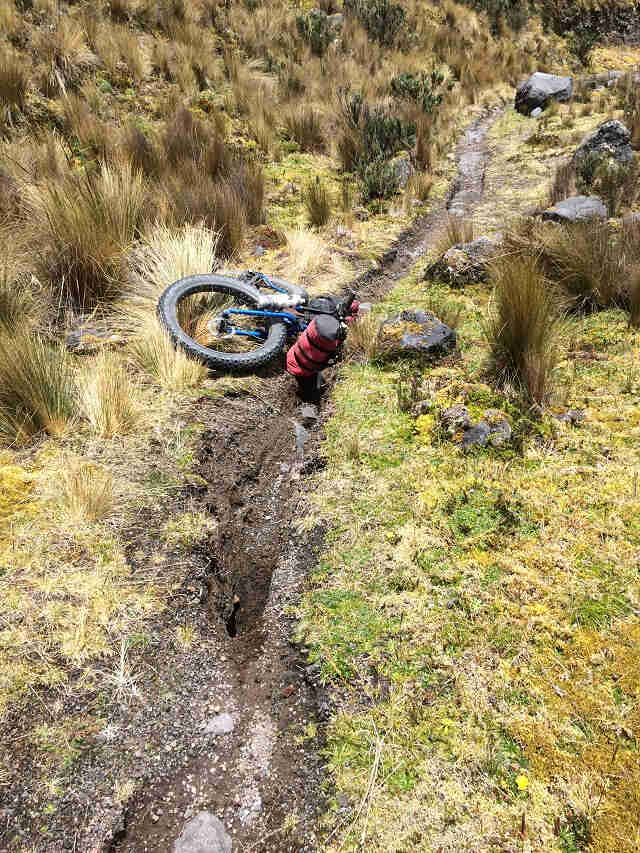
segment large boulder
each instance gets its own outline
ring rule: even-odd
[[[600,198],[595,196],[574,196],[559,202],[552,207],[542,212],[541,216],[543,220],[566,224],[596,218],[606,218],[608,214],[607,209]]]
[[[556,100],[561,102],[568,101],[572,95],[573,87],[572,78],[559,76],[541,72],[536,72],[517,88],[515,99],[515,107],[517,111],[525,115],[530,115],[535,108],[545,108],[550,100]]]
[[[435,279],[443,281],[453,286],[459,287],[487,280],[488,266],[500,247],[500,243],[483,236],[470,242],[456,245],[449,249],[441,258],[426,269],[424,277],[426,281]]]
[[[386,358],[421,356],[431,358],[447,354],[456,348],[456,332],[443,323],[432,312],[406,310],[388,318],[381,324],[378,337],[381,357]]]
[[[631,133],[622,122],[615,120],[608,120],[599,125],[597,129],[586,137],[575,152],[572,160],[575,171],[586,186],[590,186],[597,170],[602,163],[607,161],[612,162],[617,166],[626,166],[632,162],[634,156],[631,144]]]

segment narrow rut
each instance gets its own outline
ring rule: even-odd
[[[233,851],[310,851],[316,849],[313,820],[322,808],[319,743],[309,725],[326,719],[331,711],[330,699],[290,639],[294,627],[291,612],[322,543],[321,531],[299,536],[293,526],[300,513],[303,479],[323,464],[316,451],[326,410],[309,430],[303,454],[294,429],[300,418],[292,380],[281,373],[262,378],[259,400],[254,396],[226,397],[222,402],[202,399],[196,417],[206,425],[199,450],[198,467],[202,480],[198,497],[216,525],[203,551],[204,592],[196,615],[202,641],[193,655],[188,669],[173,669],[170,660],[157,661],[160,682],[165,680],[180,736],[164,745],[168,758],[145,776],[139,794],[128,806],[120,832],[108,848],[114,853],[168,853],[188,820],[204,809],[219,817],[233,840]],[[425,254],[447,214],[470,215],[483,193],[485,169],[488,161],[487,131],[500,112],[494,111],[471,124],[457,147],[458,173],[447,200],[398,237],[378,268],[363,275],[352,284],[360,298],[375,299],[383,294]],[[170,758],[191,731],[190,748],[179,762]]]

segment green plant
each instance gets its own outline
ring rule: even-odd
[[[325,52],[332,38],[332,32],[326,12],[319,9],[313,9],[307,14],[296,17],[296,24],[298,32],[310,45],[312,53],[316,56],[322,56]]]
[[[345,14],[356,17],[365,28],[372,39],[387,47],[392,46],[398,39],[405,25],[406,19],[406,12],[401,5],[384,0],[345,0],[344,5]]]
[[[495,263],[491,271],[490,279],[493,286],[493,297],[483,324],[483,330],[489,345],[492,370],[501,383],[516,383],[536,404],[543,404],[550,394],[553,371],[560,358],[559,338],[562,327],[562,316],[557,295],[548,284],[535,257],[515,257],[505,256]]]
[[[397,98],[412,101],[418,105],[424,113],[430,114],[441,104],[443,97],[441,87],[444,80],[444,74],[438,69],[433,69],[430,74],[424,71],[419,73],[404,72],[392,78],[390,84],[392,94]]]
[[[404,412],[412,412],[420,399],[420,388],[422,381],[422,376],[418,371],[407,369],[400,371],[396,379],[396,400],[399,411]]]
[[[399,184],[398,178],[392,165],[384,157],[379,156],[365,164],[359,169],[362,187],[363,198],[365,202],[375,199],[392,197],[397,191]]]
[[[329,194],[325,183],[321,181],[319,176],[316,176],[315,180],[309,182],[304,190],[303,197],[305,206],[310,224],[316,227],[320,227],[326,224],[330,218],[331,210],[331,203]]]

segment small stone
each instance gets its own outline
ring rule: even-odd
[[[301,423],[295,421],[294,426],[295,433],[296,453],[298,458],[303,460],[304,454],[304,447],[309,437],[309,433]]]
[[[367,209],[363,207],[359,207],[354,210],[354,214],[355,218],[359,221],[369,221],[370,215]]]
[[[488,440],[491,445],[495,447],[499,447],[505,444],[511,439],[512,431],[511,425],[503,413],[498,410],[493,409],[485,410],[484,418],[484,422],[488,423],[491,430]]]
[[[209,720],[204,726],[205,733],[218,736],[224,734],[230,733],[234,728],[234,720],[230,713],[221,713]]]
[[[253,255],[259,257],[265,254],[266,250],[263,246],[259,245],[257,246],[256,246],[253,252]]]
[[[430,413],[433,407],[433,404],[431,400],[422,400],[418,402],[414,408],[414,416],[419,417]]]
[[[302,407],[300,411],[300,416],[302,423],[304,427],[311,427],[315,425],[318,420],[318,410],[313,406],[310,405]]]
[[[232,853],[232,840],[219,819],[209,811],[202,811],[186,823],[179,838],[174,842],[173,853]]]
[[[477,446],[481,447],[486,445],[489,436],[492,428],[485,421],[480,421],[477,425],[471,427],[465,431],[462,440],[462,447],[466,449]]]
[[[358,307],[358,311],[357,316],[360,317],[365,315],[371,313],[372,309],[372,304],[368,302],[361,302]]]
[[[541,107],[537,107],[531,112],[530,116],[533,118],[537,118],[541,115],[543,111]]]
[[[290,465],[286,463],[280,463],[280,473],[285,474],[289,473],[291,469]]]

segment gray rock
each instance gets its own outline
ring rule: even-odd
[[[399,188],[404,189],[415,170],[411,162],[410,155],[406,152],[402,152],[390,160],[390,165],[393,170]]]
[[[221,713],[209,720],[204,727],[204,731],[208,734],[212,734],[217,736],[229,733],[234,730],[234,721],[232,716],[227,713]]]
[[[530,116],[533,118],[537,118],[541,115],[543,111],[541,107],[537,107],[531,112]]]
[[[253,250],[253,255],[259,257],[265,254],[266,250],[263,246],[259,245]]]
[[[384,320],[380,327],[379,334],[381,356],[389,358],[416,355],[430,357],[440,356],[454,350],[456,345],[456,333],[430,312],[406,310]]]
[[[359,221],[368,221],[370,217],[369,211],[363,207],[359,207],[354,210],[354,214],[355,218]]]
[[[530,115],[535,108],[545,108],[549,101],[554,100],[562,102],[568,101],[572,95],[573,87],[572,78],[539,72],[535,72],[523,83],[518,87],[515,97],[515,107],[517,111],[525,115]]]
[[[371,313],[372,309],[372,303],[368,302],[361,302],[358,307],[358,318],[365,315]]]
[[[491,432],[491,427],[485,421],[481,421],[476,425],[471,427],[465,431],[462,440],[462,447],[466,449],[477,446],[485,446]]]
[[[488,274],[488,265],[500,248],[500,243],[484,235],[468,243],[458,244],[447,250],[442,257],[427,268],[424,275],[425,280],[441,280],[453,286],[460,287],[470,284],[486,281]]]
[[[173,853],[232,853],[232,840],[225,830],[224,826],[218,818],[210,812],[202,811],[186,823],[178,839],[174,842]]]
[[[308,405],[303,407],[302,407],[299,414],[304,427],[312,427],[318,422],[318,412],[315,406]]]
[[[309,437],[309,433],[301,423],[295,422],[294,426],[295,434],[296,452],[298,459],[303,459],[304,455],[304,447]]]
[[[634,157],[631,145],[631,133],[619,120],[608,120],[603,123],[593,132],[586,137],[575,152],[572,160],[576,172],[587,187],[592,183],[595,171],[604,162],[609,161],[618,166],[624,167],[631,163]]]
[[[607,218],[607,209],[600,198],[595,196],[574,196],[559,202],[552,207],[542,212],[541,216],[543,220],[556,222],[565,224],[592,218]]]
[[[502,412],[492,409],[486,411],[484,417],[483,421],[489,424],[491,430],[487,441],[494,447],[498,447],[502,446],[510,440],[512,435],[512,429],[509,422]]]
[[[573,425],[577,425],[583,422],[585,418],[584,410],[578,409],[570,410],[562,414],[555,416],[557,420],[565,423],[569,423]]]
[[[469,412],[465,406],[461,405],[455,405],[444,410],[440,417],[441,423],[443,430],[449,437],[453,437],[455,433],[461,430],[467,430],[471,424]]]

